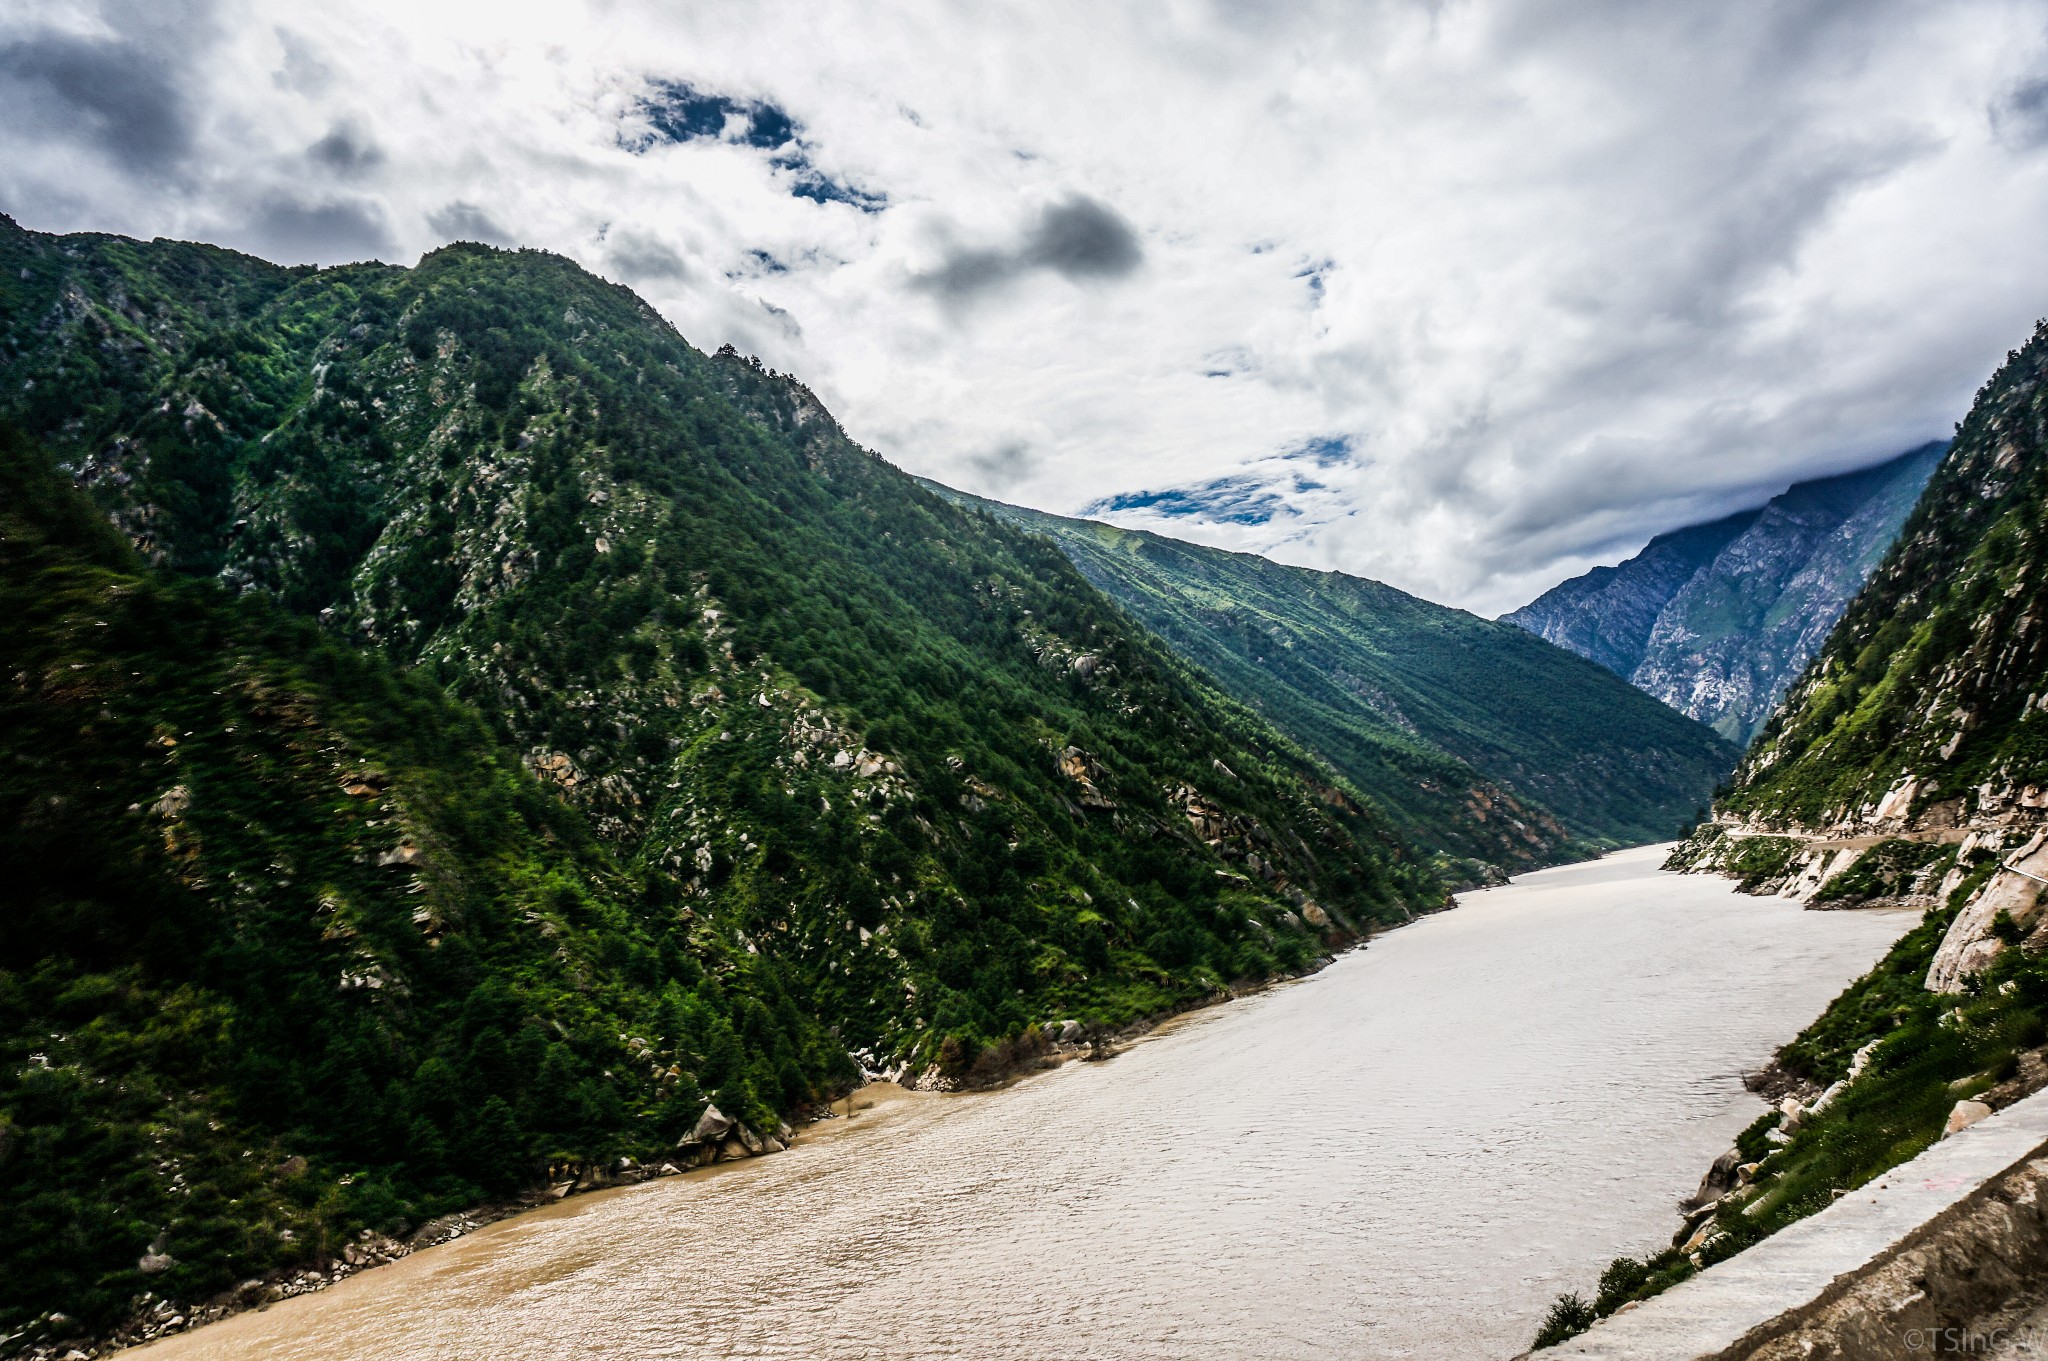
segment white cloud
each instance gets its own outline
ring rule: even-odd
[[[332,0],[323,6],[196,2],[0,8],[0,59],[11,89],[0,125],[0,206],[35,228],[200,236],[283,258],[412,257],[455,234],[548,246],[639,288],[701,346],[730,342],[810,381],[857,436],[910,470],[1056,511],[1122,503],[1117,520],[1385,580],[1491,613],[1664,530],[1944,434],[1992,367],[2048,307],[2047,2],[1688,4],[1381,3],[820,7]],[[632,149],[650,79],[732,102],[728,133]],[[746,141],[763,107],[788,113],[802,132],[784,151]],[[1282,458],[1315,438],[1350,440],[1347,458]]]

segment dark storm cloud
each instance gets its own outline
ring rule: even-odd
[[[1134,271],[1142,262],[1143,252],[1135,233],[1118,214],[1093,199],[1077,196],[1046,210],[1028,241],[1022,258],[1027,265],[1047,268],[1071,280],[1122,278]]]
[[[1038,461],[1029,446],[1021,441],[1007,441],[976,454],[969,455],[966,461],[974,474],[969,489],[989,493],[1001,492],[1018,484],[1031,474]]]
[[[680,254],[661,240],[628,231],[609,240],[605,258],[606,268],[628,283],[652,281],[680,282],[689,276],[689,269]]]
[[[476,204],[456,200],[427,215],[429,226],[438,235],[448,241],[467,241],[502,247],[510,247],[518,244],[512,233],[501,226]]]
[[[170,53],[158,44],[82,37],[46,31],[0,43],[0,82],[7,90],[8,118],[43,135],[85,141],[128,170],[154,177],[168,173],[191,152],[195,120]]]
[[[345,199],[305,202],[294,199],[275,199],[258,206],[241,228],[223,233],[227,239],[265,258],[286,264],[305,263],[331,264],[389,257],[396,252],[381,208],[367,200]]]
[[[1043,210],[1013,249],[962,248],[951,252],[938,268],[915,278],[916,287],[950,301],[960,301],[1038,270],[1049,271],[1078,284],[1118,280],[1135,272],[1143,262],[1143,248],[1134,230],[1116,211],[1089,197],[1076,194]]]
[[[2003,141],[2017,149],[2031,150],[2048,144],[2048,77],[2039,77],[2020,84],[1991,108],[1991,120],[1994,129]]]
[[[340,175],[355,175],[384,162],[384,152],[364,131],[351,122],[344,121],[334,125],[330,132],[308,148],[308,158],[327,169]]]

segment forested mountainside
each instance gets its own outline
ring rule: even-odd
[[[1923,921],[1776,1059],[1766,1087],[1782,1105],[1754,1125],[1708,1177],[1681,1248],[1614,1276],[1635,1284],[1602,1295],[1607,1307],[1734,1252],[1922,1151],[1953,1122],[1970,1120],[2048,1085],[2048,928],[2039,899],[2048,869],[2048,643],[2044,643],[2048,453],[2048,322],[1986,384],[1893,546],[1745,757],[1713,818],[1677,850],[1670,867],[1731,874],[1751,893],[1781,892],[1822,908],[1893,902],[1925,909]]]
[[[1349,933],[1441,904],[1442,885],[1361,795],[1130,622],[1047,542],[935,497],[848,439],[801,385],[736,355],[697,352],[637,298],[552,255],[455,245],[402,267],[283,268],[203,245],[31,233],[0,221],[0,403],[11,483],[4,541],[11,679],[1,740],[16,914],[0,925],[0,1155],[9,1213],[49,1227],[13,1237],[24,1267],[0,1272],[0,1326],[33,1307],[106,1313],[144,1286],[195,1290],[329,1247],[353,1224],[386,1229],[559,1163],[671,1144],[708,1098],[766,1123],[852,1076],[854,1061],[964,1082],[998,1071],[1015,1038],[1053,1018],[1116,1024],[1304,964]],[[38,445],[71,485],[37,482]]]
[[[1513,627],[1427,602],[1373,580],[1283,566],[1266,559],[986,501],[927,485],[1055,540],[1086,577],[1226,689],[1331,763],[1375,799],[1413,840],[1464,862],[1516,871],[1601,849],[1667,838],[1691,825],[1739,754],[1724,740],[1589,663]]]
[[[1504,619],[1594,660],[1737,743],[1746,743],[1769,717],[1786,687],[1801,671],[1895,538],[1947,446],[1935,442],[1856,472],[1798,484],[1756,510],[1660,536],[1635,557],[1613,568],[1598,568],[1553,589]]]
[[[0,448],[0,607],[7,621],[9,683],[0,688],[0,835],[9,906],[0,916],[0,1162],[7,1233],[0,1242],[0,1328],[44,1308],[103,1318],[146,1286],[184,1299],[332,1248],[361,1225],[420,1219],[529,1182],[536,1160],[662,1154],[697,1117],[708,1094],[762,1122],[855,1069],[808,1010],[800,975],[771,955],[756,955],[685,907],[669,880],[620,870],[577,813],[527,778],[475,714],[375,656],[332,643],[260,597],[237,603],[209,584],[150,576],[99,512],[11,437]]]

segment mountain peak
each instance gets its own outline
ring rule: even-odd
[[[1894,539],[1948,445],[1934,441],[1862,469],[1796,484],[1760,507],[1657,536],[1635,558],[1566,581],[1502,619],[1589,658],[1739,744],[1755,733]]]

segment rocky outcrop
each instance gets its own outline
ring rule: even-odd
[[[2048,885],[2048,834],[2038,830],[2016,853],[2001,857],[1990,878],[1950,924],[1925,979],[1930,992],[1959,993],[2009,945],[2024,943],[2039,935],[2036,945],[2048,943],[2048,932],[2042,932],[2041,896],[2044,885]]]
[[[1567,581],[1504,619],[1597,662],[1740,744],[1751,737],[1828,634],[1894,539],[1947,446],[1937,442],[1858,472],[1797,484],[1759,509],[1661,536],[1628,562]]]
[[[685,1167],[702,1166],[717,1162],[727,1162],[782,1152],[793,1137],[793,1132],[786,1124],[780,1125],[774,1134],[762,1137],[744,1123],[722,1113],[714,1103],[707,1106],[694,1126],[676,1145],[676,1158]]]

